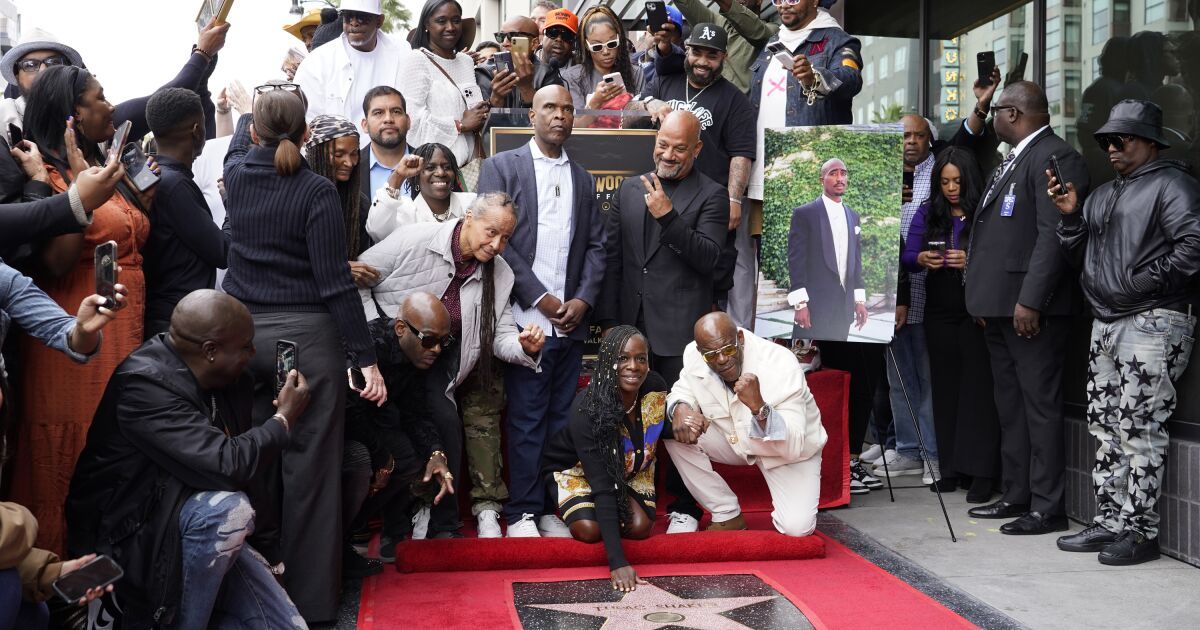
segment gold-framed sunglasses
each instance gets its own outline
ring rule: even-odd
[[[702,356],[706,363],[715,363],[720,357],[729,358],[733,358],[741,348],[741,343],[735,343],[727,345],[715,350],[703,352]]]

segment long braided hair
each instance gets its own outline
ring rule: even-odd
[[[496,317],[495,308],[495,256],[482,265],[482,295],[480,317],[480,356],[478,362],[480,383],[483,389],[489,389],[492,382],[493,344],[495,336]],[[479,194],[468,210],[471,216],[476,218],[481,217],[484,213],[502,209],[512,215],[515,223],[517,211],[512,199],[506,192],[497,191]]]
[[[624,448],[609,448],[609,445],[621,445],[620,427],[624,424],[625,407],[621,399],[617,371],[620,355],[626,344],[633,336],[645,338],[637,328],[627,325],[621,325],[613,328],[601,342],[598,355],[597,368],[586,390],[582,404],[582,410],[591,421],[592,436],[604,458],[605,469],[616,482],[616,495],[619,518],[623,525],[632,522],[632,514],[629,504],[625,475]]]
[[[453,174],[451,182],[451,192],[463,192],[460,185],[461,177],[461,172],[455,156],[451,149],[441,143],[426,143],[413,150],[412,154],[421,157],[425,169],[435,154],[440,153],[447,160]],[[420,193],[420,184],[421,174],[419,173],[407,180],[411,196],[415,200]]]
[[[363,167],[361,162],[354,168],[349,181],[339,182],[336,178],[336,166],[334,162],[335,138],[310,148],[308,155],[311,170],[334,183],[337,189],[343,210],[348,251],[350,259],[356,259],[369,244],[361,242],[362,220],[362,203],[361,182]]]

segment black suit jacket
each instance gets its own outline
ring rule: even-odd
[[[844,203],[847,227],[846,283],[839,277],[831,227],[822,196],[793,210],[788,240],[788,259],[791,292],[803,288],[807,290],[812,327],[807,329],[795,327],[794,337],[811,339],[846,340],[854,316],[854,289],[865,289],[862,270],[860,220],[857,214]]]
[[[483,162],[477,187],[478,194],[503,190],[511,196],[517,209],[518,220],[503,257],[512,269],[515,279],[512,295],[513,301],[527,310],[547,289],[534,273],[532,267],[537,249],[539,210],[537,186],[532,154],[528,144],[515,149],[499,153]],[[563,301],[578,298],[595,308],[599,299],[606,265],[604,244],[605,226],[594,190],[594,178],[579,163],[569,159],[573,190],[568,193],[573,195],[573,229],[568,256],[565,289],[565,296],[559,296]],[[571,339],[583,340],[587,337],[590,316],[570,334]]]
[[[1074,184],[1081,203],[1090,188],[1087,170],[1081,155],[1048,129],[1037,134],[1021,152],[1012,165],[980,203],[968,245],[968,263],[966,271],[966,308],[975,317],[1011,317],[1018,303],[1047,315],[1071,315],[1078,309],[1078,300],[1074,273],[1059,246],[1055,230],[1060,219],[1060,213],[1047,193],[1048,179],[1045,172],[1050,166],[1050,155],[1057,155],[1065,179]],[[1010,190],[1016,198],[1012,216],[1001,216],[1003,200]],[[985,177],[985,195],[993,175]]]
[[[361,192],[368,200],[368,206],[363,206],[369,210],[374,191],[371,188],[370,165],[370,144],[369,144],[360,150],[359,168],[361,169],[360,184]]]
[[[713,274],[726,237],[729,213],[728,195],[725,188],[693,168],[670,196],[674,208],[657,221],[650,215],[645,200],[645,191],[640,177],[630,176],[623,181],[608,212],[607,270],[605,275],[601,320],[606,324],[636,325],[641,312],[651,352],[661,356],[682,356],[684,348],[693,340],[693,326],[698,319],[711,310],[713,297]]]

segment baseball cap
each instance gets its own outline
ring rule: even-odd
[[[576,14],[567,9],[560,8],[549,12],[545,17],[545,21],[543,30],[552,26],[562,26],[574,33],[578,34],[578,18]]]
[[[693,27],[687,40],[684,42],[685,46],[695,46],[713,49],[722,52],[726,52],[727,40],[727,35],[724,29],[712,23],[700,23]]]
[[[382,4],[382,0],[343,0],[339,6],[340,11],[352,11],[377,15],[383,15]]]

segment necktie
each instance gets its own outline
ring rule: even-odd
[[[992,194],[997,183],[1016,156],[1014,151],[1010,151],[999,166],[994,172],[982,205],[986,205],[992,197]]]

